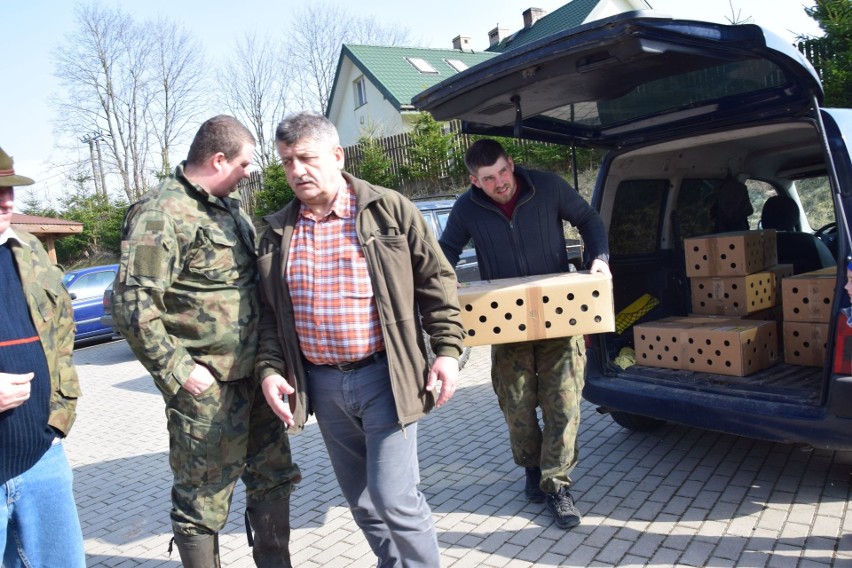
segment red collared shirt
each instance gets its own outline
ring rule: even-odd
[[[313,364],[335,364],[360,360],[384,348],[383,335],[366,260],[357,236],[355,221],[357,202],[352,188],[347,185],[339,190],[328,215],[319,219],[303,204],[291,239],[286,275],[293,304],[296,327],[302,353]]]

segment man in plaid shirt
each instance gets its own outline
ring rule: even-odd
[[[463,348],[463,330],[459,315],[456,277],[421,214],[411,202],[393,190],[375,186],[343,171],[344,155],[336,129],[325,117],[301,112],[280,122],[275,136],[287,179],[297,198],[280,211],[265,218],[269,226],[261,241],[258,264],[261,277],[260,347],[256,364],[266,399],[275,412],[294,432],[303,428],[309,410],[316,415],[338,481],[352,513],[382,567],[401,566],[438,567],[440,562],[436,533],[428,504],[417,488],[419,473],[417,453],[417,420],[452,397],[458,374],[458,360]],[[422,330],[426,330],[437,359],[429,369]]]

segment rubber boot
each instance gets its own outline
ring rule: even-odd
[[[182,564],[186,568],[220,568],[219,550],[218,543],[218,534],[208,534],[189,536],[174,532],[173,542],[177,545]]]
[[[246,524],[247,534],[255,563],[258,568],[292,568],[289,549],[290,524],[289,519],[289,497],[274,501],[259,501],[247,500],[246,517]]]

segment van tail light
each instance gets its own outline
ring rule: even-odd
[[[842,311],[837,319],[837,324],[835,338],[833,360],[833,373],[841,375],[852,375],[852,327],[849,326]]]

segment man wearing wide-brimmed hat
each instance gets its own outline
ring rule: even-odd
[[[73,362],[74,323],[71,301],[62,283],[62,273],[51,261],[38,239],[25,232],[11,228],[15,186],[32,185],[33,179],[15,174],[12,160],[0,147],[0,315],[0,404],[0,555],[4,567],[35,566],[84,567],[85,563],[82,533],[72,491],[72,473],[61,443],[74,421],[77,396],[81,395]]]

